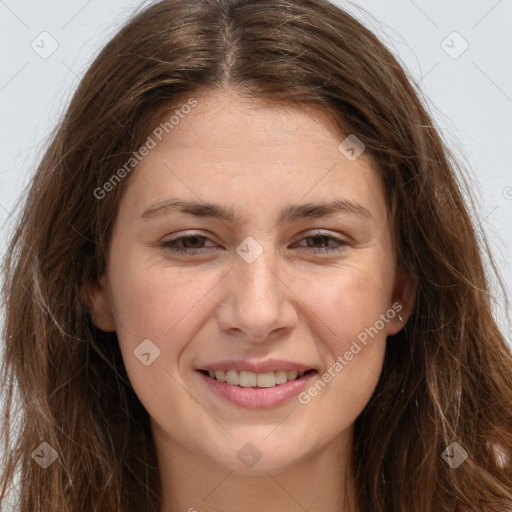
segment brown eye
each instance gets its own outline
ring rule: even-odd
[[[194,235],[182,236],[164,241],[161,245],[166,249],[176,253],[183,254],[196,254],[199,252],[205,252],[200,249],[206,249],[205,242],[209,240],[207,237],[196,234],[192,234]]]
[[[349,245],[348,241],[329,235],[321,233],[315,233],[309,236],[305,237],[300,241],[306,241],[306,245],[297,244],[298,247],[303,247],[307,248],[303,252],[310,254],[334,254],[343,250]]]

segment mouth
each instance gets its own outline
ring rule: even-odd
[[[250,371],[238,371],[234,369],[224,370],[210,370],[202,369],[198,371],[210,379],[232,386],[244,388],[271,388],[283,385],[289,382],[298,380],[306,375],[310,375],[318,371],[311,369],[305,371],[287,370],[281,370],[258,373]]]
[[[303,365],[275,360],[262,363],[253,363],[245,361],[229,361],[221,362],[198,369],[197,373],[208,391],[223,401],[242,408],[251,409],[267,409],[276,407],[289,401],[300,393],[319,372],[315,369]]]

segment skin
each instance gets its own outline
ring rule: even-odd
[[[295,397],[268,409],[249,409],[232,404],[208,389],[196,368],[225,359],[264,360],[274,358],[307,364],[324,374],[360,334],[397,302],[402,303],[401,317],[407,322],[415,292],[412,280],[397,267],[384,195],[380,180],[365,153],[351,162],[338,149],[341,139],[325,119],[303,108],[278,105],[264,106],[229,90],[194,94],[199,104],[144,158],[132,175],[121,200],[109,250],[107,274],[91,285],[93,322],[104,331],[116,331],[131,384],[150,416],[163,487],[163,511],[295,511],[356,510],[341,507],[345,497],[342,485],[351,451],[354,422],[372,396],[381,372],[387,337],[404,327],[395,315],[314,398],[304,405]],[[171,197],[232,207],[240,216],[239,223],[164,210],[150,218],[140,218],[145,210]],[[324,216],[277,223],[279,211],[291,205],[328,202],[336,198],[349,200],[369,210],[368,218],[345,211]],[[264,252],[250,264],[234,250],[248,235],[256,239]],[[133,353],[143,339],[149,339],[160,349],[160,356],[146,367]],[[256,447],[262,458],[250,469],[236,455],[248,441]],[[193,234],[207,238],[181,240],[181,245],[196,253],[178,255],[162,244],[170,239]],[[323,236],[333,236],[346,242],[345,246],[315,235],[318,228]],[[325,253],[325,247],[342,247],[339,252]]]

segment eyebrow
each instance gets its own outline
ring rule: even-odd
[[[237,224],[242,223],[242,216],[231,207],[227,207],[211,203],[191,201],[175,198],[170,198],[145,209],[141,216],[142,219],[147,220],[163,216],[170,213],[177,212],[187,214],[198,217],[209,217]],[[311,203],[288,206],[281,211],[278,220],[279,224],[305,219],[318,218],[337,213],[342,213],[349,214],[368,219],[372,219],[373,217],[369,210],[361,205],[352,201],[345,199],[336,199],[331,201],[322,203]]]

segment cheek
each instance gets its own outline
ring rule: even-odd
[[[381,314],[385,314],[389,306],[392,289],[392,283],[390,278],[376,266],[370,269],[369,265],[347,266],[334,270],[328,275],[323,275],[321,279],[309,279],[303,281],[299,294],[304,297],[309,309],[314,313],[318,325],[323,324],[322,332],[326,332],[325,337],[332,349],[338,352],[343,351],[350,341],[357,338],[359,334],[376,323]],[[385,336],[385,330],[379,322],[379,330],[383,331],[382,335]]]
[[[165,412],[185,404],[190,420],[201,422],[201,411],[193,401],[185,386],[181,383],[180,362],[186,360],[182,357],[206,317],[209,295],[222,275],[204,275],[200,280],[189,273],[176,271],[171,274],[155,266],[146,266],[126,261],[112,272],[110,281],[114,294],[113,307],[119,342],[123,360],[130,382],[140,401],[153,418],[160,418]]]
[[[319,347],[323,354],[324,370],[318,377],[316,386],[308,389],[303,397],[304,404],[318,395],[325,397],[315,402],[319,408],[329,407],[335,404],[343,405],[339,411],[349,411],[357,416],[369,399],[377,383],[383,365],[386,343],[386,325],[396,315],[389,307],[391,288],[391,282],[386,280],[384,273],[372,272],[364,268],[347,267],[333,275],[331,279],[308,283],[308,305],[312,313],[309,322],[316,324],[316,333],[321,333],[322,343]]]
[[[140,364],[134,353],[143,340],[150,339],[160,352],[154,366],[177,367],[180,355],[199,328],[209,302],[209,295],[222,275],[213,275],[204,273],[200,280],[189,272],[181,272],[178,268],[171,274],[154,265],[148,266],[134,260],[125,262],[112,270],[110,281],[113,292],[113,310],[121,349],[127,370],[139,368]]]

